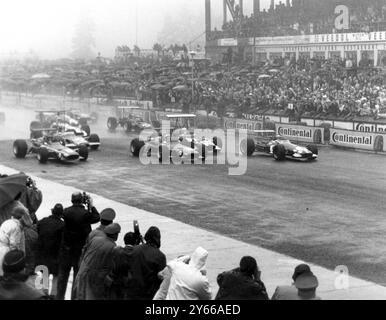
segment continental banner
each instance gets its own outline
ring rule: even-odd
[[[330,132],[331,135],[330,144],[337,146],[349,148],[359,149],[380,152],[385,151],[384,142],[386,138],[385,134],[378,133],[364,132],[352,131],[336,129],[331,129]]]
[[[376,123],[367,123],[355,122],[354,125],[355,130],[361,132],[386,133],[386,124]]]
[[[257,121],[240,119],[230,118],[224,118],[224,129],[243,129],[251,131],[258,130],[262,130],[264,126],[264,122],[262,121]]]
[[[325,144],[324,135],[324,129],[322,128],[295,125],[283,124],[276,124],[276,133],[281,136],[289,139],[290,140],[310,143],[321,144]]]

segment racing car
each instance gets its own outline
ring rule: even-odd
[[[151,150],[156,150],[159,161],[162,162],[163,156],[178,157],[183,161],[192,160],[199,158],[203,161],[205,161],[208,152],[212,152],[215,157],[222,149],[221,146],[221,142],[216,136],[211,139],[204,137],[197,137],[194,132],[196,115],[190,114],[174,114],[165,116],[170,122],[171,126],[170,135],[164,136],[160,133],[156,136],[149,137],[148,141],[140,141],[140,138],[133,139],[130,145],[130,152],[135,157],[139,157],[141,152],[147,152],[147,156],[151,157]]]
[[[289,140],[277,135],[275,131],[265,130],[257,130],[252,132],[249,132],[247,140],[243,140],[240,145],[240,152],[244,155],[250,157],[256,152],[260,152],[272,155],[276,161],[282,161],[286,159],[290,159],[312,161],[318,159],[318,149],[316,145],[300,146],[293,143]]]
[[[143,130],[150,129],[153,127],[152,124],[145,122],[140,114],[140,107],[117,107],[117,117],[109,117],[107,122],[107,126],[110,131],[115,131],[118,126],[120,126],[128,133],[132,132],[133,130],[137,133],[139,133]]]
[[[64,133],[72,133],[73,141],[77,146],[81,145],[87,145],[92,150],[97,150],[100,146],[100,139],[98,135],[94,134],[90,134],[90,127],[86,125],[81,126],[78,122],[67,115],[66,111],[37,111],[37,118],[39,121],[32,122],[30,126],[31,136],[32,139],[36,139],[42,137],[42,128],[51,128],[55,129],[59,132]]]
[[[97,123],[98,119],[98,113],[94,112],[93,112],[89,114],[83,113],[80,110],[76,109],[72,109],[68,111],[67,110],[67,115],[71,118],[75,120],[80,124],[83,125],[87,125],[90,123],[94,124]]]
[[[73,162],[78,160],[87,161],[89,153],[87,145],[81,145],[71,148],[67,146],[63,137],[59,134],[58,134],[56,129],[46,128],[48,129],[40,129],[42,136],[38,138],[29,140],[16,140],[13,145],[13,152],[16,158],[23,159],[28,155],[35,155],[40,163],[45,164],[49,160],[57,160],[65,162]]]

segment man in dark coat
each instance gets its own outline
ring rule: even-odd
[[[90,197],[89,210],[86,209],[82,203],[84,198],[80,192],[77,192],[72,195],[72,206],[64,210],[63,216],[65,224],[59,256],[59,268],[58,279],[57,300],[64,300],[69,276],[71,269],[75,270],[73,278],[75,279],[78,271],[81,254],[87,238],[91,231],[91,225],[100,222],[100,217],[98,211],[93,205],[92,199]]]
[[[261,274],[258,268],[256,261],[253,257],[243,257],[240,262],[240,267],[231,271],[220,274],[217,279],[219,290],[215,300],[269,300],[264,283],[260,279]]]
[[[51,295],[55,296],[57,289],[57,281],[59,262],[59,253],[62,237],[63,236],[64,222],[62,218],[64,210],[62,204],[56,204],[52,211],[52,215],[39,221],[37,224],[38,238],[38,245],[37,264],[40,265],[47,266],[49,273],[53,275],[53,282],[51,291]]]
[[[151,227],[145,235],[145,239],[146,243],[136,247],[133,251],[132,256],[132,274],[133,278],[129,285],[128,292],[128,299],[135,300],[152,300],[159,288],[161,283],[158,273],[166,267],[166,256],[160,251],[161,243],[161,237],[160,230],[156,227]]]
[[[120,225],[114,223],[105,228],[106,237],[96,237],[91,240],[87,247],[83,258],[80,264],[80,267],[73,286],[73,298],[77,300],[104,300],[107,298],[108,276],[111,272],[112,268],[113,252],[116,245],[116,241],[121,230]]]
[[[130,281],[132,280],[132,273],[131,269],[132,263],[132,254],[135,247],[137,243],[137,239],[135,233],[129,231],[124,237],[125,247],[115,247],[113,254],[113,265],[112,270],[109,276],[109,280],[111,284],[108,291],[108,300],[126,300],[128,295],[127,293]]]
[[[37,290],[31,287],[26,283],[28,276],[24,272],[26,264],[25,260],[25,256],[23,251],[17,250],[12,250],[5,255],[2,266],[4,274],[0,279],[0,300],[43,300],[47,299],[43,292]]]

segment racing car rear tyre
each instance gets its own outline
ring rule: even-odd
[[[86,125],[82,125],[81,128],[82,131],[86,132],[87,136],[90,136],[91,131],[90,126]]]
[[[47,162],[49,157],[49,153],[47,149],[43,148],[42,148],[40,149],[39,150],[37,155],[38,161],[42,164],[48,163]]]
[[[256,147],[255,143],[253,139],[242,140],[240,147],[240,150],[243,155],[247,155],[248,157],[252,156],[256,149]]]
[[[141,149],[145,144],[142,140],[141,142],[138,138],[134,139],[133,139],[130,146],[130,150],[131,154],[135,157],[139,157],[139,156]]]
[[[282,145],[276,145],[273,149],[273,155],[275,160],[278,161],[284,161],[286,157],[286,150],[284,146]]]
[[[13,148],[14,154],[16,158],[20,158],[21,159],[25,158],[26,155],[28,150],[28,146],[26,141],[24,140],[16,140],[14,143]]]
[[[315,145],[309,145],[308,144],[307,149],[313,153],[313,154],[318,155],[318,147]]]
[[[98,135],[96,134],[91,134],[88,141],[91,143],[100,143],[100,139]],[[97,146],[90,146],[91,150],[98,150],[99,146],[100,145],[95,145]]]
[[[87,161],[88,159],[89,154],[88,147],[85,145],[81,145],[79,148],[79,155],[81,159],[81,161]]]
[[[109,130],[114,130],[116,129],[118,125],[117,120],[116,118],[110,117],[107,122],[107,126]]]

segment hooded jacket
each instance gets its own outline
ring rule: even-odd
[[[169,263],[169,266],[171,270],[171,275],[170,284],[166,300],[211,300],[212,295],[208,278],[202,272],[206,265],[206,261],[209,253],[203,248],[199,247],[194,252],[188,264],[187,264],[180,260],[175,260]]]

